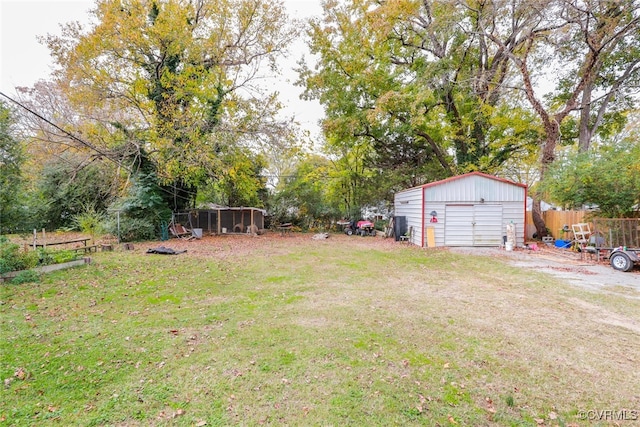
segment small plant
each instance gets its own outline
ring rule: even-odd
[[[514,407],[515,403],[513,395],[510,394],[506,396],[505,401],[506,405],[509,407]]]
[[[97,211],[94,205],[84,205],[84,211],[74,217],[74,224],[84,233],[90,234],[95,241],[95,234],[102,234],[104,231],[104,225],[105,218],[103,214]]]
[[[32,270],[23,270],[18,273],[10,282],[11,284],[16,285],[27,283],[32,283],[39,282],[41,276],[36,272]]]
[[[31,251],[21,251],[19,245],[11,242],[4,236],[0,236],[0,274],[12,271],[22,270],[34,267],[38,264],[38,253]]]
[[[151,222],[146,220],[127,217],[123,216],[120,221],[119,228],[115,221],[109,223],[108,228],[108,232],[113,235],[120,237],[120,241],[125,242],[148,240],[152,240],[158,238],[158,228]]]

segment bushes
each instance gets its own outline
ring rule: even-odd
[[[21,251],[19,245],[11,242],[5,236],[0,236],[0,274],[16,271],[19,271],[18,275],[10,281],[13,284],[18,284],[30,282],[35,282],[39,280],[39,274],[31,269],[40,265],[47,265],[63,263],[77,259],[79,255],[74,251],[67,250],[59,251],[49,251],[42,249],[35,251]]]
[[[0,236],[0,274],[8,272],[28,269],[37,266],[39,262],[39,252],[31,251],[22,252],[19,245],[11,242],[4,236]]]
[[[153,240],[157,239],[159,234],[158,227],[151,222],[143,219],[139,219],[123,216],[120,220],[120,228],[119,233],[120,241],[127,242],[149,240]],[[109,221],[106,227],[107,231],[114,236],[118,236],[118,224],[114,221]]]

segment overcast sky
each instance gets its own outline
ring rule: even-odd
[[[50,73],[52,61],[47,48],[38,42],[37,37],[49,34],[60,34],[60,24],[73,21],[88,22],[89,18],[88,10],[93,7],[94,0],[0,0],[0,90],[10,96],[15,93],[14,88],[18,86],[31,86],[40,79],[47,79]],[[316,137],[320,134],[317,122],[322,116],[322,109],[318,103],[302,101],[298,98],[302,90],[292,85],[296,74],[288,70],[279,82],[272,86],[281,92],[281,100],[290,107],[286,110],[286,115],[295,115],[297,120]],[[316,0],[284,0],[290,15],[299,18],[303,18],[321,14],[320,2]],[[305,52],[305,46],[301,41],[296,44],[292,59],[291,66],[295,66],[295,61]]]

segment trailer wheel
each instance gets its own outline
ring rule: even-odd
[[[348,236],[354,235],[353,234],[353,230],[350,228],[349,228],[345,231]]]
[[[610,256],[610,265],[615,269],[621,271],[626,272],[630,271],[633,267],[633,263],[628,255],[623,252],[616,252]]]

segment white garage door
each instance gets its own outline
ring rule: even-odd
[[[499,246],[502,242],[502,205],[492,205],[482,204],[480,205],[447,205],[445,219],[445,246]]]

